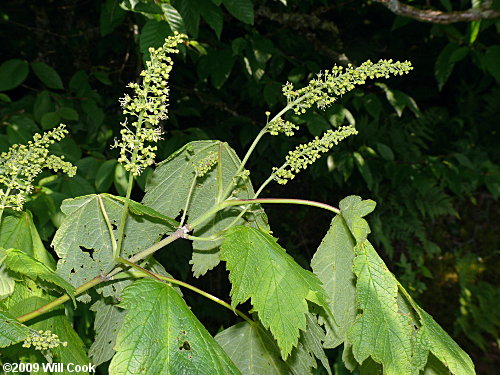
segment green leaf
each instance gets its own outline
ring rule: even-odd
[[[13,345],[22,341],[30,335],[30,331],[28,327],[20,323],[11,315],[5,312],[0,311],[0,349],[8,346]]]
[[[353,323],[356,316],[355,293],[355,276],[352,270],[352,264],[354,257],[354,242],[351,233],[342,216],[336,215],[332,221],[330,228],[321,243],[313,257],[311,263],[312,270],[323,284],[323,287],[327,294],[329,307],[334,317],[335,322],[329,322],[326,326],[326,340],[324,344],[325,348],[334,348],[344,342],[349,328]]]
[[[109,34],[118,26],[123,22],[127,13],[120,7],[119,3],[114,0],[106,0],[101,6],[100,18],[99,23],[101,37]]]
[[[476,40],[478,36],[480,30],[481,24],[481,20],[477,21],[474,21],[470,22],[469,27],[469,45],[472,45]]]
[[[97,129],[103,122],[105,115],[103,109],[100,107],[98,105],[94,99],[88,98],[87,100],[83,101],[81,105],[83,110],[87,116],[87,122],[90,123],[93,128]]]
[[[200,13],[203,18],[207,23],[215,32],[218,38],[220,38],[223,26],[223,15],[221,9],[217,6],[210,0],[197,0],[197,6],[199,7]]]
[[[500,46],[494,45],[489,47],[484,56],[484,65],[487,71],[500,83],[500,67],[498,63],[500,60]]]
[[[240,21],[247,24],[253,25],[254,21],[254,15],[253,4],[251,0],[223,0],[222,2],[230,14]]]
[[[394,154],[391,148],[384,144],[379,142],[376,144],[377,150],[379,153],[385,160],[392,161],[394,160]]]
[[[298,374],[303,375],[312,374],[311,369],[317,367],[315,357],[319,358],[329,373],[331,372],[322,344],[324,333],[315,321],[311,314],[307,314],[307,330],[302,332],[298,347],[294,349],[286,362],[281,358],[279,349],[269,332],[265,330],[259,322],[252,324],[241,322],[217,334],[215,338],[233,362],[244,375],[279,375]]]
[[[46,64],[42,62],[32,62],[31,67],[36,76],[49,88],[54,89],[64,89],[62,81],[59,75],[53,68]]]
[[[68,107],[61,107],[57,112],[59,116],[65,120],[76,121],[79,119],[79,115],[77,111],[72,108]]]
[[[13,293],[15,285],[15,279],[11,275],[11,274],[5,267],[2,263],[5,256],[5,251],[0,248],[0,301],[8,297]]]
[[[128,175],[125,169],[122,164],[118,163],[115,167],[114,174],[114,185],[117,191],[120,195],[126,195],[127,190],[128,186]]]
[[[435,67],[435,75],[438,85],[440,91],[444,85],[447,81],[453,70],[454,66],[454,62],[450,61],[450,58],[453,52],[457,50],[460,47],[456,44],[452,43],[448,43],[443,49],[438,56],[436,60]]]
[[[184,301],[172,287],[164,283],[149,279],[143,279],[135,282],[124,290],[121,305],[128,310],[118,336],[115,347],[116,353],[111,362],[109,369],[109,375],[136,374],[140,371],[147,374],[176,374],[182,372],[186,374],[240,374],[225,352],[196,318]]]
[[[355,163],[361,175],[365,181],[369,189],[372,189],[373,185],[373,178],[370,170],[365,160],[362,155],[358,152],[353,152],[353,155]]]
[[[76,175],[70,178],[68,177],[63,177],[63,181],[59,187],[60,191],[67,197],[74,197],[96,193],[93,187],[86,179],[79,175]]]
[[[153,2],[146,2],[138,1],[140,2],[136,2],[135,7],[134,5],[133,11],[137,12],[142,13],[148,16],[156,14],[158,14],[158,15],[163,13],[161,7],[155,3]]]
[[[51,129],[59,125],[61,120],[60,115],[56,112],[48,112],[44,114],[43,114],[40,122],[42,129],[47,130]]]
[[[104,192],[108,191],[112,184],[114,179],[114,171],[117,164],[117,159],[106,160],[106,161],[102,163],[97,172],[95,180],[95,187],[97,192]]]
[[[455,63],[465,58],[469,52],[469,48],[465,46],[461,47],[460,47],[452,52],[450,55],[449,60],[451,63]]]
[[[113,84],[109,77],[109,76],[108,72],[104,71],[94,71],[92,74],[98,81],[105,85],[110,86]]]
[[[356,294],[356,302],[357,308],[360,312],[348,334],[348,340],[352,344],[354,357],[361,365],[369,356],[375,361],[382,364],[384,368],[384,374],[391,375],[413,375],[412,357],[413,357],[411,339],[413,332],[410,318],[398,311],[397,299],[398,289],[395,279],[368,241],[356,244],[353,270],[357,277]]]
[[[188,34],[192,36],[195,40],[197,38],[199,29],[200,13],[197,5],[197,1],[191,0],[176,0],[171,3],[178,11],[181,15]]]
[[[382,104],[379,98],[374,94],[371,94],[371,93],[366,95],[363,99],[363,103],[368,113],[377,120],[379,119],[380,114],[382,110]]]
[[[6,94],[4,93],[0,93],[0,102],[7,103],[11,103],[12,101],[10,97]]]
[[[224,241],[221,247],[221,259],[226,261],[226,267],[230,272],[229,278],[232,285],[231,294],[233,307],[244,302],[250,298],[254,309],[258,312],[259,318],[266,329],[270,328],[273,335],[277,340],[283,358],[287,358],[293,347],[297,345],[299,337],[299,330],[306,330],[306,314],[308,310],[307,299],[327,309],[327,297],[318,278],[312,273],[301,268],[285,250],[277,244],[275,238],[257,229],[243,226],[237,226],[224,233]]]
[[[93,364],[97,366],[111,359],[115,353],[114,349],[118,332],[123,322],[125,315],[125,311],[114,304],[106,303],[102,298],[92,305],[91,310],[97,313],[96,314],[94,324],[94,330],[96,333],[95,339],[89,350],[89,356],[91,359]]]
[[[65,280],[44,264],[21,251],[21,250],[11,248],[5,251],[6,257],[3,262],[4,266],[12,271],[22,275],[26,276],[35,281],[38,280],[42,280],[55,285],[65,290],[66,292],[73,300],[76,303],[74,294],[75,288]]]
[[[313,112],[309,112],[301,116],[306,122],[306,125],[310,133],[315,136],[319,136],[323,134],[326,130],[332,129],[330,124],[322,115]]]
[[[319,359],[329,375],[332,375],[328,360],[324,351],[325,332],[323,330],[318,324],[316,317],[309,313],[306,315],[307,323],[307,327],[305,331],[301,332],[301,336],[299,340],[299,345],[292,353],[287,362],[292,368],[292,372],[299,374],[312,374],[311,368],[317,368],[317,364],[315,358]]]
[[[151,47],[157,48],[163,45],[166,37],[172,33],[169,26],[166,22],[159,22],[153,19],[151,19],[146,22],[141,31],[139,41],[140,51],[145,54],[145,58],[149,57],[148,49]]]
[[[42,91],[37,94],[34,105],[33,109],[33,113],[35,120],[40,124],[42,117],[45,113],[54,111],[55,107],[53,103],[49,91]]]
[[[233,56],[230,48],[211,52],[210,51],[206,58],[208,63],[211,67],[211,77],[212,83],[216,89],[220,89],[229,76],[232,70],[235,60]]]
[[[4,62],[0,65],[0,91],[5,91],[13,89],[20,85],[26,78],[29,72],[29,66],[27,62],[23,60],[17,59],[11,59]]]
[[[28,117],[24,116],[13,116],[9,120],[9,124],[7,128],[7,132],[8,138],[10,144],[25,144],[32,140],[34,134],[40,130],[34,121]]]
[[[401,91],[389,88],[386,84],[380,83],[374,83],[385,91],[387,100],[392,105],[399,117],[401,117],[404,109],[408,108],[414,113],[416,117],[419,117],[421,113],[414,99]]]
[[[341,212],[341,214],[357,242],[361,242],[365,240],[370,232],[369,225],[363,217],[375,210],[376,202],[369,200],[363,200],[358,196],[348,196],[341,201],[339,205]]]
[[[65,200],[61,206],[61,210],[65,216],[64,220],[55,235],[52,244],[60,259],[58,263],[57,273],[70,282],[73,286],[78,286],[101,274],[105,274],[113,268],[114,264],[110,234],[100,207],[99,200],[101,199],[113,228],[114,237],[118,239],[118,228],[121,222],[123,204],[107,195],[89,195],[77,198]],[[138,217],[130,213],[125,228],[126,237],[123,242],[122,257],[129,257],[157,242],[166,233],[171,233],[170,228],[155,220],[151,221],[143,216]],[[116,283],[107,283],[109,284],[97,290],[105,296],[119,296],[123,286]],[[88,301],[88,296],[84,295],[80,300]],[[75,231],[75,227],[80,229]]]
[[[161,6],[164,15],[172,31],[176,31],[180,33],[186,33],[186,29],[182,18],[179,12],[171,5],[167,3],[162,3]]]
[[[206,157],[211,152],[218,154],[219,164],[202,178],[197,180],[187,212],[188,223],[195,220],[219,202],[223,187],[229,184],[240,163],[240,161],[234,151],[225,143],[217,141],[195,141],[184,146],[158,165],[146,187],[146,193],[142,201],[145,206],[152,207],[163,215],[174,218],[184,209],[188,196],[189,190],[195,176],[193,165]],[[200,276],[216,266],[220,262],[218,248],[222,240],[210,241],[195,241],[193,243],[193,258],[191,262],[195,276]],[[241,208],[229,208],[218,212],[214,218],[194,230],[194,236],[207,237],[224,229],[238,216]],[[247,213],[238,223],[252,226],[267,229],[267,218],[260,205],[255,205],[254,209]],[[247,178],[234,189],[233,194],[234,198],[245,199],[252,198],[254,194],[251,182]]]
[[[290,368],[288,364],[281,359],[280,352],[275,342],[260,324],[251,325],[247,322],[241,322],[224,330],[216,335],[215,339],[221,346],[232,361],[244,375],[286,375],[290,374]]]
[[[0,247],[7,248],[13,248],[18,249],[27,255],[39,261],[52,269],[55,267],[55,262],[51,255],[45,248],[34,224],[32,216],[30,212],[23,212],[18,215],[4,216],[0,226]]]
[[[401,284],[398,283],[399,289],[406,300],[415,311],[419,321],[420,328],[418,332],[421,336],[427,350],[433,354],[429,357],[429,361],[434,356],[455,375],[462,375],[475,374],[474,364],[470,358],[458,345],[440,326],[436,321],[415,302]],[[432,367],[438,368],[441,366],[434,364],[431,360]]]

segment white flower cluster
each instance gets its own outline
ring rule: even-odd
[[[312,141],[306,144],[301,144],[294,150],[288,153],[285,164],[279,168],[273,167],[273,178],[280,184],[286,184],[289,180],[294,178],[296,173],[306,168],[320,158],[322,154],[328,151],[334,146],[347,137],[358,133],[356,129],[351,125],[342,127],[336,130],[331,129],[324,133],[321,138],[317,137]]]
[[[296,114],[305,113],[307,109],[316,104],[318,108],[323,109],[335,101],[336,98],[353,89],[358,85],[364,84],[368,78],[388,78],[392,75],[401,75],[406,74],[413,69],[410,62],[394,62],[391,60],[381,60],[375,63],[368,60],[358,67],[354,67],[350,64],[345,68],[338,66],[334,66],[331,71],[327,70],[318,74],[316,78],[311,80],[307,86],[295,91],[293,85],[289,82],[283,86],[283,93],[289,104],[296,102],[293,107]]]
[[[141,72],[142,84],[132,83],[128,85],[134,92],[134,96],[126,95],[119,100],[125,114],[137,118],[128,126],[126,121],[122,123],[121,140],[116,139],[112,147],[121,149],[118,161],[123,164],[126,170],[137,176],[147,167],[153,164],[157,147],[144,144],[148,142],[156,142],[161,139],[162,131],[158,126],[161,120],[166,120],[168,111],[168,98],[169,94],[168,81],[174,60],[166,54],[180,52],[176,47],[187,37],[182,34],[176,33],[166,39],[164,45],[157,49],[150,48],[150,61],[147,61],[145,70]]]
[[[76,174],[76,167],[69,162],[64,161],[64,156],[49,155],[48,147],[52,144],[63,139],[68,132],[62,123],[60,126],[42,134],[35,134],[32,141],[29,141],[27,145],[20,145],[16,144],[9,148],[9,150],[0,154],[0,210],[7,208],[11,208],[15,210],[21,211],[26,197],[32,192],[34,179],[45,167],[56,172],[60,170],[71,177]]]
[[[54,334],[49,330],[44,331],[42,330],[37,331],[33,330],[30,335],[30,336],[25,339],[22,346],[26,348],[34,347],[34,349],[40,351],[55,348],[60,345],[67,346],[67,342],[60,341],[58,335]]]

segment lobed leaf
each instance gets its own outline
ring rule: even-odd
[[[94,364],[98,365],[111,359],[115,353],[114,348],[116,342],[116,338],[119,330],[122,325],[125,315],[125,311],[115,303],[113,298],[102,298],[92,305],[91,310],[96,312],[96,317],[94,323],[94,330],[96,334],[95,339],[89,350],[89,355],[92,359]],[[140,266],[157,274],[165,276],[172,277],[154,257],[150,257],[147,261],[143,262]],[[122,290],[134,281],[126,279],[119,282],[120,293],[115,293],[121,295]],[[133,275],[128,273],[130,271],[126,271],[121,274],[125,277],[130,276],[133,280]],[[178,287],[173,287],[180,296],[183,295]],[[116,288],[116,284],[113,286]]]
[[[355,239],[358,242],[365,240],[370,232],[371,232],[368,224],[363,217],[375,210],[376,202],[369,200],[363,200],[358,196],[348,196],[339,203],[339,207],[341,211],[341,214]]]
[[[328,359],[324,351],[325,332],[323,330],[319,325],[315,316],[309,313],[306,315],[307,325],[307,329],[301,333],[298,347],[293,350],[290,357],[287,359],[287,363],[291,366],[293,373],[299,375],[312,374],[312,368],[317,368],[316,358],[319,359],[329,375],[332,375]]]
[[[216,335],[215,339],[221,346],[243,375],[287,375],[291,372],[288,364],[282,360],[279,349],[270,335],[266,332],[262,326],[258,324],[252,325],[247,322],[241,322],[224,330]]]
[[[61,207],[65,217],[53,240],[52,244],[60,258],[56,272],[76,287],[101,274],[109,273],[115,264],[113,259],[111,237],[104,217],[100,207],[99,200],[101,200],[113,228],[114,237],[118,239],[118,228],[120,224],[124,204],[119,200],[107,194],[105,195],[91,195],[65,200]],[[147,248],[156,242],[166,233],[170,233],[173,229],[171,225],[165,225],[165,220],[170,223],[171,219],[167,220],[151,217],[153,210],[149,209],[147,217],[136,215],[133,212],[129,214],[125,228],[125,235],[121,256],[128,257]],[[119,287],[117,282],[109,282],[106,286],[96,289],[105,296],[114,296],[118,298],[124,286]],[[88,301],[88,296],[83,296],[78,299]],[[138,210],[139,204],[136,204],[134,209]]]
[[[184,301],[172,287],[164,283],[149,279],[143,279],[135,282],[124,290],[122,305],[127,311],[122,327],[119,332],[115,347],[116,353],[111,362],[109,369],[111,375],[146,373],[147,374],[205,374],[209,375],[218,374],[240,374],[225,352],[196,318]]]
[[[377,371],[377,365],[365,361],[370,358],[383,366],[384,375],[411,375],[424,370],[425,374],[443,373],[443,365],[456,375],[475,374],[473,363],[469,357],[427,313],[417,305],[388,269],[366,237],[370,230],[367,223],[362,217],[372,211],[375,205],[373,201],[362,201],[359,197],[351,196],[340,202],[341,213],[357,243],[354,250],[353,270],[357,278],[356,287],[356,306],[359,312],[354,323],[348,332],[346,344],[348,352],[344,351],[346,365],[353,367],[349,355],[351,344],[353,357],[362,367],[362,371]]]
[[[142,202],[145,206],[153,207],[162,214],[171,217],[177,217],[184,208],[186,203],[191,185],[195,176],[193,165],[204,159],[211,153],[216,153],[218,160],[217,166],[202,177],[197,179],[187,212],[188,223],[198,218],[215,205],[221,201],[221,195],[224,187],[231,183],[232,179],[238,168],[240,161],[234,151],[225,143],[218,141],[195,141],[184,146],[158,165],[146,187],[146,193]],[[219,251],[221,240],[205,241],[194,240],[193,245],[193,257],[191,261],[194,275],[198,277],[216,266],[220,262]],[[226,228],[236,217],[242,208],[232,207],[218,212],[215,217],[194,230],[194,236],[208,237]],[[255,209],[244,216],[237,224],[268,229],[267,218],[260,205],[255,205]],[[253,198],[254,192],[250,181],[247,179],[236,187],[232,193],[234,198],[244,199]]]
[[[111,359],[115,353],[114,348],[116,341],[116,337],[125,317],[125,310],[120,308],[115,304],[109,303],[103,299],[101,299],[92,305],[91,310],[96,312],[94,324],[95,338],[89,350],[89,356],[91,359],[93,364],[97,366]]]
[[[286,359],[294,346],[298,343],[300,330],[306,330],[306,314],[308,310],[308,300],[328,309],[326,301],[327,297],[318,278],[312,273],[301,268],[290,255],[286,254],[285,250],[276,243],[276,239],[268,234],[251,227],[237,226],[227,231],[224,235],[224,241],[221,247],[221,259],[226,261],[226,267],[230,272],[229,278],[232,285],[231,294],[233,306],[244,302],[250,298],[254,309],[258,312],[259,318],[265,328],[269,328],[276,339],[280,348],[282,357]]]
[[[311,263],[312,270],[318,277],[323,284],[323,287],[328,296],[328,304],[336,322],[330,321],[326,325],[326,340],[324,344],[325,348],[334,348],[344,342],[346,338],[347,332],[354,322],[356,315],[355,293],[356,289],[356,278],[352,270],[352,264],[354,257],[354,240],[348,227],[342,216],[336,215],[332,221],[330,228],[321,243],[313,257]]]
[[[400,283],[399,286],[400,292],[409,303],[415,313],[414,320],[418,321],[420,326],[419,333],[425,343],[426,349],[455,375],[475,374],[474,364],[470,358],[446,332],[441,327],[437,322],[414,301]],[[433,367],[441,367],[434,364]]]
[[[358,314],[354,323],[348,333],[348,339],[352,346],[355,359],[361,365],[369,356],[375,361],[382,364],[384,368],[384,374],[391,375],[413,375],[412,357],[413,357],[411,340],[413,328],[409,317],[399,313],[397,302],[398,287],[395,279],[367,240],[355,246],[355,257],[353,263],[353,270],[357,277],[356,296],[356,306],[362,313]]]

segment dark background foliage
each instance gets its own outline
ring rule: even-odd
[[[199,139],[220,139],[228,142],[241,155],[265,121],[265,111],[277,112],[284,103],[280,86],[287,81],[300,86],[322,69],[384,58],[411,61],[415,68],[411,75],[368,84],[342,97],[325,112],[310,111],[300,117],[290,117],[302,127],[297,137],[268,137],[259,145],[249,167],[255,185],[267,177],[272,167],[280,164],[289,149],[333,127],[354,122],[360,134],[344,143],[286,186],[270,186],[264,196],[309,198],[335,205],[349,193],[376,200],[379,206],[369,218],[375,240],[387,264],[419,302],[472,356],[479,374],[495,374],[500,365],[499,336],[499,215],[498,121],[500,114],[500,47],[498,19],[446,24],[424,23],[396,15],[382,5],[372,1],[286,1],[126,0],[120,6],[113,0],[68,0],[39,2],[4,0],[0,6],[0,152],[13,143],[24,143],[35,133],[66,122],[72,135],[54,150],[80,167],[76,178],[42,176],[28,208],[33,212],[41,235],[48,245],[60,220],[59,206],[63,199],[95,192],[123,193],[126,185],[124,170],[116,163],[117,154],[109,148],[122,122],[118,101],[127,83],[137,79],[149,46],[159,46],[173,30],[186,32],[192,40],[176,59],[171,82],[170,119],[164,123],[165,139],[159,146],[158,161],[189,141]],[[329,225],[330,216],[318,210],[285,206],[266,208],[275,234],[302,265],[306,266]],[[226,299],[230,288],[222,266],[200,279],[193,279],[189,270],[190,248],[186,242],[161,253],[158,257],[173,275],[199,285]],[[213,334],[237,318],[202,298],[185,293],[189,304]],[[408,1],[418,9],[465,10],[471,6],[470,1]],[[92,314],[77,310],[77,330],[89,343],[92,338]],[[133,195],[140,201],[148,173],[139,179]]]

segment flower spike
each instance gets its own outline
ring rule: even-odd
[[[127,86],[136,93],[132,97],[127,94],[119,100],[123,110],[123,114],[137,118],[129,126],[126,121],[122,123],[121,139],[114,142],[111,148],[120,148],[119,162],[124,164],[124,168],[135,176],[140,175],[143,170],[154,163],[156,146],[145,146],[145,142],[158,142],[161,138],[162,132],[159,126],[160,121],[167,119],[168,107],[168,98],[169,94],[168,81],[173,64],[173,60],[167,54],[180,52],[176,47],[187,37],[176,32],[173,36],[169,36],[161,48],[149,48],[150,60],[146,62],[146,69],[141,72],[142,84],[131,83]]]

